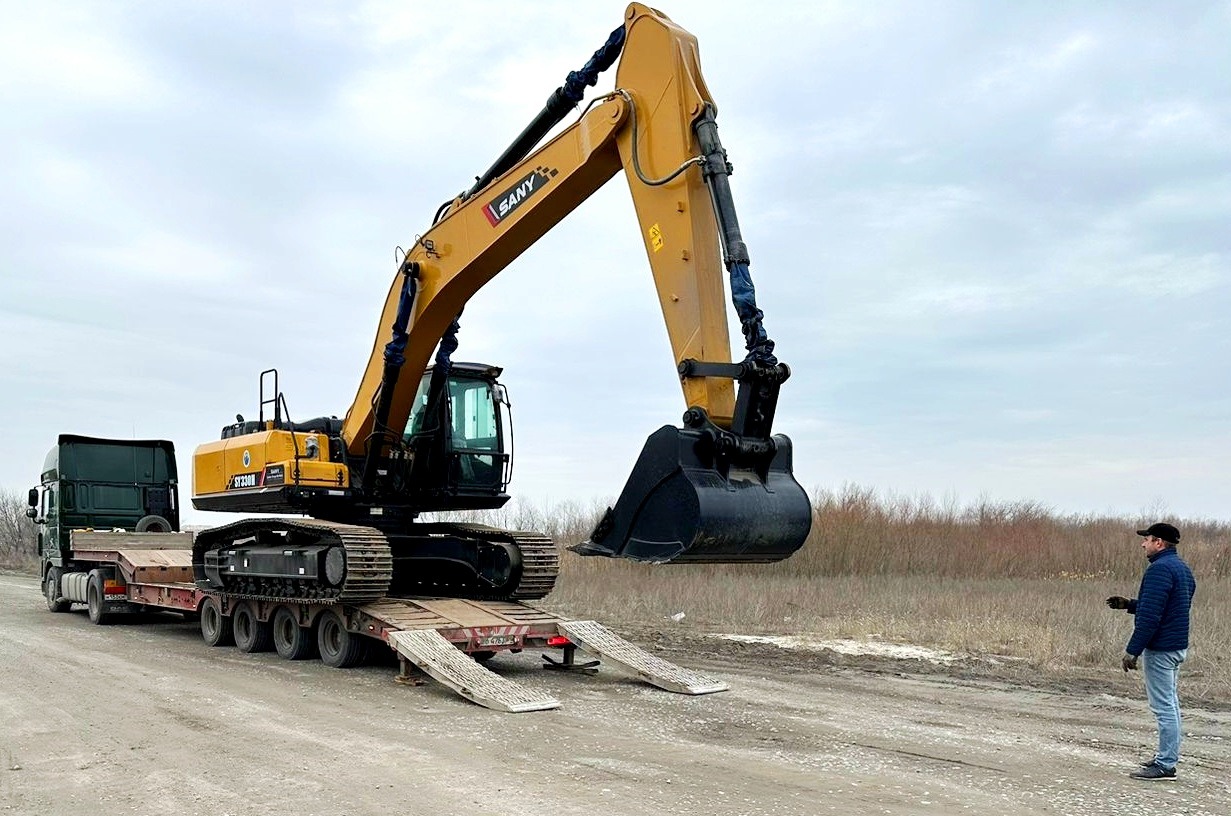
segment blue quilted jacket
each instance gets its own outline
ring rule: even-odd
[[[1126,649],[1127,654],[1140,655],[1145,648],[1154,651],[1175,651],[1189,648],[1190,607],[1196,584],[1189,568],[1174,549],[1169,547],[1148,558],[1150,562],[1143,576],[1137,599],[1130,601],[1127,612],[1136,616],[1134,630]]]

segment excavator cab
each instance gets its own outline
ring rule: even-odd
[[[415,475],[409,482],[418,487],[429,486],[428,492],[449,509],[488,509],[503,506],[510,498],[506,492],[512,468],[510,405],[504,386],[497,380],[502,371],[500,367],[474,363],[451,362],[443,376],[436,372],[445,370],[435,366],[429,367],[420,381],[403,438],[406,448],[414,452]],[[429,504],[437,504],[428,497]]]

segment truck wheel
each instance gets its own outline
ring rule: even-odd
[[[104,606],[105,595],[102,574],[95,572],[90,575],[87,586],[87,605],[89,621],[96,625],[106,625],[112,621],[112,615],[106,612]]]
[[[207,596],[202,604],[200,612],[200,625],[203,638],[206,644],[212,647],[233,645],[234,641],[231,620],[223,615],[216,597]]]
[[[61,585],[62,570],[58,567],[50,567],[44,580],[44,591],[48,610],[54,613],[61,613],[69,611],[71,607],[71,602],[61,598]]]
[[[238,604],[233,611],[232,620],[235,642],[240,650],[247,653],[269,651],[272,646],[272,627],[269,621],[260,621],[251,603],[245,601]]]
[[[347,668],[357,665],[363,657],[364,647],[361,636],[348,631],[342,618],[336,610],[328,609],[321,614],[317,624],[317,641],[322,663],[335,668]]]
[[[172,532],[172,527],[169,521],[163,517],[158,515],[147,515],[138,520],[134,528],[134,532],[168,533]]]
[[[311,629],[300,626],[294,612],[286,607],[278,607],[272,619],[273,641],[274,647],[280,657],[289,660],[301,660],[316,656],[317,644]]]

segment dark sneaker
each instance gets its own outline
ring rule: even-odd
[[[1165,768],[1155,763],[1143,766],[1136,771],[1129,774],[1130,777],[1135,779],[1152,781],[1159,780],[1173,780],[1177,777],[1175,768]]]

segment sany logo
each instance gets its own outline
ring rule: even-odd
[[[529,173],[517,181],[515,185],[506,190],[484,207],[484,213],[491,224],[495,226],[512,213],[531,196],[544,187],[549,180],[557,174],[557,170],[540,167]]]

